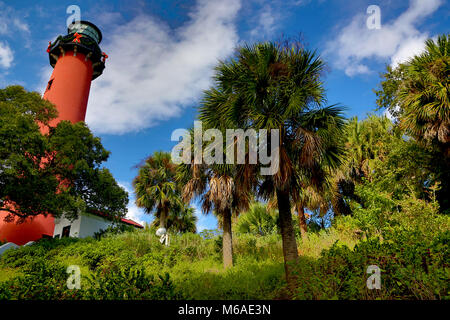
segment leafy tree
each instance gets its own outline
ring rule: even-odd
[[[395,141],[399,143],[403,142],[402,132],[385,116],[380,117],[375,115],[369,115],[366,119],[359,121],[356,117],[349,119],[345,127],[345,142],[346,154],[345,159],[339,168],[335,173],[333,180],[335,190],[335,196],[331,198],[335,215],[352,213],[349,205],[349,201],[360,201],[355,191],[355,187],[364,180],[371,180],[374,173],[374,164],[378,161],[383,161],[392,148],[392,144]]]
[[[341,167],[340,180],[352,185],[351,193],[347,191],[343,193],[345,200],[349,205],[356,220],[360,222],[359,229],[373,233],[380,233],[382,228],[386,227],[394,217],[399,217],[403,214],[409,214],[411,210],[405,209],[412,204],[425,207],[435,206],[434,201],[434,195],[439,188],[436,176],[433,172],[432,157],[427,150],[422,147],[414,140],[403,135],[401,130],[385,117],[372,115],[360,122],[355,118],[350,120],[347,126],[347,139],[348,157]]]
[[[425,51],[421,54],[415,56],[395,69],[389,68],[383,76],[385,80],[381,82],[381,87],[376,93],[378,97],[377,103],[381,107],[393,110],[398,117],[399,126],[409,135],[422,144],[433,156],[434,171],[442,183],[442,188],[439,194],[440,203],[444,210],[450,208],[448,197],[450,186],[450,102],[450,38],[448,34],[443,34],[438,37],[436,41],[432,39],[427,40],[425,44]]]
[[[239,48],[236,58],[220,63],[216,69],[215,86],[205,92],[204,103],[200,109],[200,119],[215,127],[220,127],[250,129],[278,129],[280,133],[279,161],[279,170],[275,175],[262,177],[255,179],[259,171],[255,165],[253,173],[245,175],[250,184],[257,185],[260,195],[266,198],[277,197],[286,273],[287,279],[292,288],[295,284],[294,276],[290,265],[298,259],[298,254],[291,213],[292,198],[299,194],[301,188],[298,184],[300,174],[317,169],[319,162],[337,163],[341,150],[340,145],[329,143],[332,137],[339,137],[343,122],[340,108],[336,106],[321,107],[325,100],[324,90],[320,77],[324,69],[324,63],[315,53],[304,49],[299,46],[279,45],[271,43],[260,43]]]
[[[145,209],[145,213],[154,213],[159,222],[159,227],[168,228],[167,221],[171,210],[177,210],[182,204],[180,192],[180,187],[175,179],[176,171],[176,165],[172,162],[170,153],[158,151],[146,159],[144,163],[139,169],[139,171],[133,182],[136,196],[136,205]]]
[[[51,103],[42,99],[38,93],[25,91],[21,86],[11,86],[0,90],[0,209],[9,213],[6,219],[11,221],[18,217],[18,221],[41,214],[59,217],[63,214],[70,219],[75,219],[79,212],[98,211],[109,217],[120,217],[125,215],[127,211],[128,195],[117,183],[107,169],[99,166],[108,159],[109,152],[104,149],[99,138],[93,136],[88,127],[83,122],[72,124],[67,121],[60,122],[56,127],[48,127],[49,122],[56,117],[57,111]],[[40,126],[49,128],[47,134],[41,134]]]

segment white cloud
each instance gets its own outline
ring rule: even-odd
[[[332,40],[327,43],[326,54],[333,57],[335,67],[344,70],[349,77],[358,74],[363,74],[372,72],[366,64],[368,59],[377,59],[381,60],[388,59],[392,66],[396,66],[399,62],[403,62],[416,54],[420,53],[424,46],[424,42],[429,36],[427,32],[421,33],[417,28],[417,24],[437,10],[443,0],[429,0],[425,1],[417,0],[411,0],[409,8],[396,19],[387,23],[383,21],[383,8],[381,8],[381,29],[368,29],[366,25],[366,20],[368,16],[364,14],[360,14],[354,17],[349,25],[343,28],[341,32]]]
[[[11,7],[0,1],[0,33],[3,37],[1,38],[10,37],[14,37],[18,34],[24,35],[27,40],[30,33],[29,27],[27,23],[23,21],[19,14]],[[2,40],[4,41],[0,41],[0,68],[7,69],[11,67],[14,59],[14,54],[9,44],[6,40]]]
[[[27,23],[24,22],[17,18],[13,18],[12,21],[14,26],[19,30],[26,33],[30,33],[29,27]]]
[[[7,68],[11,67],[12,63],[14,59],[13,52],[9,46],[7,42],[0,42],[0,67],[7,69]]]
[[[250,31],[250,35],[252,39],[266,38],[272,36],[276,30],[276,26],[277,14],[275,13],[270,5],[266,4],[260,11],[259,14],[258,21],[255,28]]]
[[[393,67],[397,67],[399,63],[405,62],[406,61],[415,55],[419,54],[424,51],[425,47],[425,41],[429,38],[428,34],[422,34],[411,37],[402,42],[395,53],[391,58],[391,64]]]
[[[135,198],[130,184],[126,182],[118,182],[118,184],[128,192],[129,196],[128,212],[126,216],[127,219],[130,219],[142,225],[144,225],[147,220],[148,223],[148,215],[146,215],[143,209],[137,207],[135,203]]]
[[[29,27],[27,23],[22,20],[24,14],[17,11],[12,7],[5,4],[4,2],[0,1],[0,34],[4,34],[11,33],[17,30],[28,33],[30,33]]]
[[[103,49],[109,56],[104,74],[93,83],[87,114],[87,121],[91,128],[98,133],[112,133],[119,134],[151,127],[160,121],[180,116],[184,107],[197,101],[203,90],[210,86],[212,69],[219,59],[223,59],[232,53],[238,37],[234,21],[240,6],[240,0],[199,0],[194,11],[189,14],[190,21],[176,30],[172,30],[166,25],[151,16],[142,14],[128,23],[117,26],[111,30],[104,30],[106,42]]]
[[[47,85],[47,84],[50,79],[53,69],[51,66],[47,65],[41,68],[41,70],[39,80],[37,85],[33,91],[40,92],[42,96],[44,95]]]

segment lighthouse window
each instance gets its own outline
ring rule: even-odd
[[[49,91],[50,90],[53,83],[53,80],[55,79],[51,79],[48,83],[48,85],[46,91]]]
[[[70,236],[70,230],[71,226],[65,226],[67,227],[63,227],[61,238],[68,237]]]
[[[98,44],[100,41],[100,37],[97,31],[92,27],[88,25],[81,23],[79,25],[75,24],[71,25],[70,28],[70,33],[74,33],[77,32],[77,33],[85,35],[91,38],[97,42]]]

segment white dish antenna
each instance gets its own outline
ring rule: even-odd
[[[156,235],[160,237],[160,243],[165,244],[167,247],[169,244],[169,237],[166,229],[164,228],[160,228],[156,231]]]

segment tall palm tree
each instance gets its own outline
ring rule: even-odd
[[[230,268],[233,264],[232,227],[232,217],[233,211],[237,214],[242,210],[246,209],[249,201],[249,195],[237,185],[234,176],[234,171],[232,166],[222,165],[180,165],[180,181],[185,181],[185,186],[183,190],[183,199],[188,203],[194,198],[199,198],[201,202],[203,211],[207,213],[214,211],[217,217],[222,220],[220,224],[223,231],[223,246],[222,244],[224,268]]]
[[[228,268],[233,266],[232,225],[232,214],[238,215],[242,210],[246,210],[250,201],[250,194],[240,182],[239,166],[224,164],[195,164],[193,156],[190,163],[183,163],[178,166],[177,175],[177,179],[180,184],[184,185],[182,192],[183,199],[185,203],[189,203],[195,198],[199,198],[202,205],[202,210],[206,213],[214,212],[217,217],[222,220],[219,223],[223,231],[223,243],[222,247],[224,268]],[[203,145],[203,150],[211,144],[207,144]],[[191,133],[191,137],[195,136]]]
[[[216,68],[215,87],[205,92],[205,102],[200,109],[200,119],[212,124],[229,128],[256,129],[279,129],[279,170],[273,176],[262,176],[255,180],[260,195],[266,198],[277,197],[286,273],[288,284],[293,290],[296,281],[292,269],[292,263],[298,260],[297,244],[292,223],[291,205],[294,195],[299,194],[300,188],[298,184],[299,171],[314,170],[318,159],[324,159],[330,163],[337,162],[341,151],[339,146],[327,143],[331,137],[339,137],[343,122],[340,108],[335,106],[321,107],[325,100],[324,90],[320,77],[325,68],[322,60],[313,52],[303,49],[299,46],[283,46],[271,43],[260,43],[239,48],[237,57],[227,62],[223,62]],[[255,177],[258,170],[254,170],[252,174],[245,175],[250,179]]]
[[[152,156],[148,157],[140,168],[138,174],[133,181],[136,197],[136,205],[145,209],[145,212],[150,214],[154,212],[156,218],[160,220],[159,226],[164,228],[168,227],[166,223],[170,210],[178,208],[182,205],[181,199],[180,188],[175,180],[176,170],[176,166],[171,160],[171,154],[164,152],[155,152]]]

